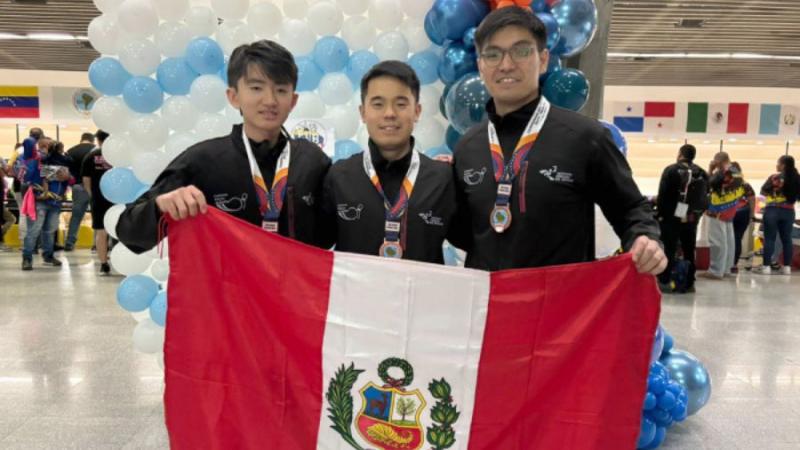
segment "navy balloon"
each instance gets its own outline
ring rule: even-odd
[[[489,12],[489,7],[486,2],[479,0],[436,0],[428,13],[432,13],[431,25],[440,30],[441,36],[447,39],[454,40],[461,39],[466,31],[470,28],[478,25],[481,21]],[[441,43],[431,39],[434,42],[441,46]]]
[[[608,129],[611,134],[613,140],[617,147],[623,155],[623,156],[627,157],[627,152],[628,148],[626,139],[621,130],[615,125],[611,123],[601,120],[600,122]],[[660,357],[664,350],[666,342],[665,342],[667,335],[662,329],[661,347],[661,351],[656,359]],[[661,327],[659,324],[659,330]]]
[[[548,78],[554,73],[562,69],[562,63],[558,56],[551,54],[549,58],[548,63],[547,71],[539,76],[539,86],[542,87],[546,84]]]
[[[640,433],[637,442],[637,448],[642,448],[648,445],[652,442],[655,437],[657,429],[656,424],[647,418],[643,417],[640,427]]]
[[[344,72],[352,82],[355,87],[358,87],[362,78],[372,67],[380,62],[379,57],[373,53],[367,50],[359,50],[351,55]]]
[[[206,37],[200,37],[192,40],[187,46],[185,56],[188,63],[194,71],[200,74],[216,74],[224,65],[224,54],[222,49],[216,41]]]
[[[163,100],[163,92],[161,87],[157,81],[151,78],[142,76],[131,78],[125,85],[122,94],[125,102],[129,108],[138,113],[146,114],[154,112],[162,106]]]
[[[363,151],[359,144],[351,140],[340,140],[335,143],[334,157],[333,160],[335,162],[339,160],[346,159],[350,157]]]
[[[436,53],[430,50],[425,50],[412,55],[409,60],[409,64],[414,70],[422,85],[434,83],[438,78],[439,57]]]
[[[93,61],[89,67],[88,72],[89,79],[91,84],[96,90],[105,95],[114,96],[122,94],[125,85],[133,76],[126,71],[117,59],[109,57],[102,57]]]
[[[446,85],[454,82],[466,74],[477,71],[477,62],[475,53],[468,47],[459,41],[451,41],[445,48],[443,57],[439,63],[438,72],[439,77]]]
[[[321,69],[327,73],[341,71],[347,64],[349,60],[349,50],[346,42],[341,38],[334,36],[326,36],[319,39],[316,43],[313,50],[313,56],[314,60]]]
[[[446,144],[449,149],[454,150],[457,143],[461,139],[462,134],[457,131],[451,124],[447,129],[446,134]]]
[[[708,401],[710,397],[712,388],[712,384],[710,376],[704,365],[694,356],[688,352],[680,350],[672,350],[661,359],[661,363],[665,365],[669,372],[672,379],[679,383],[686,389],[687,399],[686,405],[688,415],[692,415],[698,412]]]
[[[167,310],[167,291],[160,291],[155,297],[150,305],[149,311],[151,319],[158,325],[164,327],[166,322]]]
[[[436,17],[436,13],[431,10],[426,15],[424,21],[424,29],[430,41],[439,46],[443,45],[446,39],[445,38],[441,31],[434,22]]]
[[[322,70],[312,58],[308,56],[300,56],[295,58],[295,62],[298,68],[298,76],[297,91],[299,92],[312,91],[318,88],[321,80],[324,74]]]
[[[172,95],[186,95],[189,93],[192,83],[200,75],[191,68],[183,57],[172,57],[164,60],[159,66],[156,74],[158,82],[165,93]]]
[[[552,50],[559,41],[561,34],[559,24],[553,15],[545,12],[535,14],[542,22],[545,25],[547,37],[547,41],[546,45],[548,50]]]
[[[455,129],[461,133],[465,133],[469,128],[483,121],[486,116],[485,106],[491,97],[479,75],[475,72],[464,76],[453,85],[448,94],[445,103],[446,111],[446,115]]]
[[[127,311],[132,312],[140,312],[146,310],[158,293],[158,284],[151,278],[145,275],[137,274],[125,278],[118,287],[116,292],[118,304]]]
[[[122,204],[130,203],[134,201],[145,186],[136,177],[131,169],[117,167],[109,170],[101,176],[100,185],[100,189],[104,197],[113,203]]]
[[[463,34],[462,41],[465,46],[469,48],[474,48],[475,42],[475,35],[478,27],[471,27]]]
[[[543,93],[548,100],[557,106],[574,111],[579,111],[585,104],[589,96],[589,85],[588,81],[582,72],[576,69],[568,68],[555,72],[549,76],[544,87]]]
[[[546,1],[547,0],[532,0],[530,6],[533,12],[537,13],[542,12],[548,12],[550,8],[549,7]]]
[[[597,27],[597,10],[593,0],[560,0],[551,7],[551,13],[559,24],[561,37],[552,52],[565,57],[571,57],[583,51],[591,42]]]

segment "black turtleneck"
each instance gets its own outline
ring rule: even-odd
[[[506,162],[509,160],[523,132],[539,103],[540,95],[536,99],[518,109],[503,116],[498,115],[493,100],[488,101],[486,108],[489,118],[496,128]]]
[[[376,144],[370,138],[369,143],[369,149],[373,164],[387,199],[392,202],[396,201],[400,188],[409,168],[412,155],[410,150],[404,157],[399,160],[393,161],[386,160],[381,154]],[[414,142],[412,137],[411,146],[412,152],[414,147]]]
[[[264,180],[267,187],[271,187],[275,174],[278,159],[282,151],[286,144],[286,137],[284,133],[280,133],[279,137],[274,145],[270,146],[268,141],[260,142],[256,142],[252,139],[248,139],[255,158]]]

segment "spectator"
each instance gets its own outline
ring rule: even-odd
[[[709,223],[710,266],[707,272],[700,275],[707,279],[720,280],[726,275],[730,275],[734,256],[735,244],[733,221],[737,211],[744,201],[744,192],[741,175],[737,169],[732,166],[729,155],[724,152],[718,152],[710,165],[710,203],[706,215]]]
[[[104,226],[104,215],[113,204],[104,197],[100,189],[100,181],[103,175],[113,167],[104,159],[102,152],[102,146],[109,134],[99,129],[96,134],[98,147],[87,154],[82,163],[81,173],[83,186],[91,199],[92,228],[95,232],[95,243],[97,250],[97,254],[101,264],[100,275],[105,276],[110,275],[110,267],[108,263],[109,236]]]
[[[73,250],[78,236],[80,225],[89,206],[90,200],[89,195],[81,183],[78,183],[72,186],[72,212],[69,224],[64,250],[69,252]],[[82,180],[81,168],[83,161],[87,154],[95,148],[95,136],[91,133],[83,133],[81,137],[81,142],[68,150],[67,155],[71,158],[72,162],[70,169],[71,176],[76,180]]]
[[[780,237],[783,250],[783,266],[780,274],[790,275],[793,249],[792,232],[795,219],[794,205],[800,192],[800,177],[796,168],[794,158],[788,155],[784,155],[779,158],[777,165],[777,173],[770,176],[761,188],[761,193],[766,196],[766,205],[763,216],[764,228],[764,247],[763,264],[755,272],[767,275],[771,273],[770,263],[775,247],[776,235]]]
[[[755,193],[751,185],[743,179],[742,180],[746,203],[743,203],[741,208],[738,209],[733,220],[735,247],[731,272],[735,274],[738,273],[738,264],[743,248],[743,241],[755,215]],[[752,252],[752,237],[747,237],[746,241],[749,243],[745,250],[749,256]],[[733,162],[731,165],[743,175],[742,169],[738,162]]]

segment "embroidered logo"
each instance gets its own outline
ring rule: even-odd
[[[246,203],[248,196],[246,192],[237,197],[231,197],[226,193],[213,195],[214,201],[217,208],[228,213],[234,213],[242,211],[246,208]]]
[[[553,168],[540,170],[540,173],[551,181],[556,182],[570,183],[570,184],[574,183],[574,175],[571,173],[558,171],[558,167],[559,166],[555,165],[551,167]]]
[[[434,215],[433,210],[423,213],[419,213],[419,217],[428,225],[437,226],[443,227],[444,225],[443,219]]]
[[[466,184],[470,186],[481,184],[487,171],[486,167],[484,167],[479,170],[473,169],[464,170],[464,174],[463,179]]]
[[[355,221],[360,220],[361,216],[361,212],[365,209],[363,204],[359,204],[356,206],[350,206],[346,204],[338,204],[337,209],[338,216],[342,219],[346,221]]]
[[[313,193],[309,193],[301,198],[308,206],[313,206],[315,202],[314,196]]]

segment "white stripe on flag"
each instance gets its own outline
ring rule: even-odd
[[[727,132],[728,118],[728,103],[710,103],[708,111],[707,128],[706,133],[716,135],[725,135]]]
[[[469,430],[473,412],[478,369],[489,300],[490,278],[487,272],[449,268],[404,261],[392,264],[375,257],[336,253],[330,289],[327,324],[323,342],[323,413],[320,419],[318,449],[352,449],[332,427],[326,411],[329,406],[325,396],[336,370],[353,363],[356,369],[365,370],[358,377],[351,391],[353,402],[353,418],[352,435],[364,448],[374,448],[357,431],[357,417],[364,404],[360,391],[371,382],[378,386],[385,385],[378,375],[378,365],[388,357],[402,358],[413,366],[414,381],[405,388],[407,392],[420,391],[427,405],[421,415],[422,433],[433,424],[430,413],[435,401],[428,389],[429,382],[443,378],[451,385],[453,401],[461,415],[455,424],[456,440],[452,450],[468,448]],[[400,378],[402,373],[394,368],[389,375]]]
[[[614,102],[614,117],[644,117],[644,102]]]

